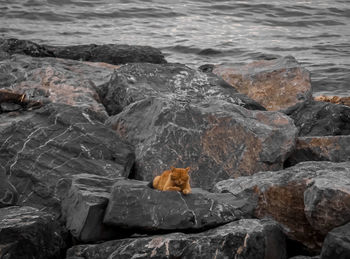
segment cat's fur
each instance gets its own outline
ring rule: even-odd
[[[179,168],[171,167],[171,170],[167,170],[163,172],[160,176],[156,176],[153,181],[153,188],[163,191],[179,191],[183,193],[183,194],[187,194],[191,193],[190,180],[189,174],[188,173],[190,169],[190,167],[184,168]]]

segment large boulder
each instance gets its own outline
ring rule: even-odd
[[[139,180],[151,180],[172,165],[178,167],[191,167],[192,186],[210,190],[217,181],[242,175],[250,175],[259,171],[281,169],[284,161],[294,146],[295,137],[297,132],[292,120],[281,113],[260,111],[261,106],[255,104],[246,97],[239,95],[230,87],[220,81],[201,72],[192,70],[181,65],[171,64],[164,66],[148,64],[133,64],[122,68],[117,71],[107,89],[101,89],[105,95],[101,95],[109,112],[118,114],[109,118],[107,122],[119,135],[136,146],[136,162],[135,178]],[[113,84],[112,81],[120,83]]]
[[[116,64],[121,64],[137,62],[160,63],[166,63],[163,54],[157,49],[152,47],[146,46],[120,45],[114,44],[97,45],[95,44],[70,46],[58,46],[40,45],[27,40],[11,39],[0,39],[0,52],[4,52],[10,54],[23,54],[35,57],[54,57],[68,59]]]
[[[19,94],[24,94],[25,100],[46,103],[50,102],[63,103],[74,106],[86,107],[99,112],[107,117],[105,109],[100,100],[95,88],[100,85],[108,82],[112,73],[119,66],[114,66],[101,63],[84,62],[69,60],[50,58],[36,58],[20,55],[13,55],[11,58],[0,61],[0,88],[6,89]]]
[[[201,189],[193,188],[191,194],[185,195],[176,191],[160,191],[150,188],[147,182],[143,182],[134,180],[120,180],[115,183],[112,189],[110,200],[104,216],[104,223],[110,225],[128,229],[133,229],[141,231],[176,231],[180,230],[187,231],[201,230],[210,228],[243,218],[250,218],[254,207],[250,205],[248,201],[243,198],[236,198],[231,194],[227,193],[223,194],[216,193],[210,193]]]
[[[278,225],[272,221],[266,221],[252,220],[247,219],[230,223],[220,227],[197,234],[193,234],[173,233],[165,235],[116,240],[94,245],[86,245],[74,246],[67,251],[67,259],[79,258],[90,259],[103,259],[107,258],[111,259],[144,258],[182,258],[187,259],[214,258],[265,259],[282,259],[286,258],[285,242],[284,237]]]
[[[125,177],[129,175],[135,157],[132,146],[119,138],[115,132],[104,125],[104,117],[92,110],[74,107],[61,104],[49,104],[40,109],[15,114],[7,113],[0,114],[0,163],[5,169],[9,179],[16,188],[19,194],[18,204],[42,208],[48,207],[60,211],[58,198],[56,194],[56,184],[63,178],[71,179],[72,175],[84,173],[104,176],[114,178],[121,176]]]
[[[251,176],[228,180],[220,182],[215,186],[215,190],[219,192],[229,192],[235,195],[243,195],[250,196],[250,201],[255,200],[256,209],[254,215],[259,218],[268,217],[272,217],[282,225],[286,234],[293,240],[301,242],[313,252],[320,252],[323,240],[328,231],[336,227],[344,224],[350,221],[350,162],[337,163],[327,162],[303,162],[287,169],[275,172],[262,172]]]
[[[346,225],[338,227],[329,232],[326,237],[323,245],[320,259],[346,259],[350,258],[350,223],[346,224]]]
[[[283,111],[287,113],[301,106],[307,101],[312,100],[312,90],[309,71],[301,67],[294,57],[290,56],[287,56],[272,60],[263,60],[257,61],[241,67],[215,66],[212,72],[220,76],[240,92],[255,100],[264,106],[267,110],[278,111]]]
[[[343,105],[336,104],[325,102],[311,101],[301,108],[292,112],[289,115],[294,121],[299,130],[299,136],[327,136],[346,135],[350,135],[350,107]]]
[[[64,233],[57,223],[54,221],[54,217],[51,215],[34,208],[29,207],[25,207],[11,206],[13,207],[1,208],[0,211],[0,258],[13,259],[27,259],[31,258],[40,259],[58,259],[63,257],[66,246],[62,237]]]
[[[77,175],[73,175],[71,183],[64,180],[61,181],[58,187],[59,191],[64,192],[69,189],[68,193],[61,193],[62,199],[61,207],[62,209],[62,214],[66,222],[66,226],[67,228],[75,239],[81,242],[94,242],[104,240],[109,240],[115,238],[120,238],[124,234],[119,230],[110,226],[105,226],[103,223],[103,219],[108,202],[110,198],[110,194],[111,188],[116,179],[105,177],[99,175],[85,174],[79,174]],[[70,184],[70,188],[65,187],[66,184]]]
[[[350,135],[343,135],[339,136],[321,136],[297,137],[295,149],[287,160],[285,164],[289,166],[294,165],[300,162],[307,161],[326,161],[339,162],[350,161]]]

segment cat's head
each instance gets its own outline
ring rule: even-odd
[[[170,176],[172,181],[178,186],[182,186],[189,180],[189,176],[188,172],[190,171],[190,167],[184,168],[176,168],[172,166],[171,169],[171,174]]]

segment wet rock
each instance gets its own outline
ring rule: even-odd
[[[75,246],[69,249],[67,253],[67,258],[70,259],[82,257],[86,259],[102,259],[107,258],[111,259],[142,258],[189,258],[193,259],[198,258],[246,258],[257,259],[261,258],[268,259],[282,259],[286,258],[285,243],[284,237],[276,223],[271,221],[248,220],[248,219],[230,223],[220,227],[197,234],[191,234],[175,233],[164,235],[116,240],[94,245],[85,245]]]
[[[68,193],[64,196],[61,204],[63,215],[66,221],[66,227],[71,233],[73,237],[81,242],[93,242],[105,240],[109,240],[113,238],[117,238],[121,236],[120,231],[110,226],[105,226],[103,223],[103,218],[110,196],[110,189],[116,179],[109,178],[90,174],[80,174],[72,176],[72,181]]]
[[[215,186],[215,190],[221,192],[230,192],[235,195],[251,195],[250,201],[255,200],[256,209],[254,213],[256,217],[261,218],[268,216],[273,218],[282,225],[286,234],[292,239],[300,242],[314,252],[320,252],[323,240],[327,232],[337,226],[342,225],[350,220],[350,190],[349,188],[350,162],[337,163],[327,162],[303,162],[287,169],[275,172],[262,172],[251,176],[228,180],[220,182]]]
[[[296,133],[296,129],[292,121],[281,113],[275,112],[251,111],[237,105],[221,100],[209,100],[205,102],[195,104],[178,102],[173,100],[157,98],[150,98],[133,103],[128,106],[119,114],[110,118],[107,124],[111,126],[119,135],[136,146],[136,162],[135,179],[149,181],[166,170],[172,165],[176,167],[191,167],[191,183],[193,187],[198,187],[210,190],[216,182],[225,179],[237,177],[243,175],[250,175],[260,171],[281,169],[285,160],[294,147],[294,141]]]
[[[306,102],[312,99],[312,89],[310,79],[310,75],[308,71],[300,66],[293,56],[287,56],[281,58],[270,60],[262,60],[254,62],[242,67],[231,67],[217,66],[213,68],[213,73],[220,76],[240,92],[255,100],[262,105],[268,110],[277,111],[282,111],[288,113],[296,109],[301,106]]]
[[[250,206],[249,202],[243,198],[236,198],[229,193],[221,194],[210,193],[201,189],[193,188],[191,194],[184,195],[176,191],[158,191],[147,186],[148,183],[134,180],[118,180],[113,187],[111,195],[105,215],[104,219],[104,223],[110,225],[130,229],[143,230],[141,231],[180,230],[189,231],[206,229],[217,226],[243,218],[250,218],[254,207]]]
[[[107,114],[104,108],[95,89],[96,87],[109,81],[111,73],[119,67],[101,63],[82,62],[76,61],[51,58],[35,58],[27,56],[15,55],[8,59],[4,60],[0,62],[0,88],[9,90],[13,95],[17,94],[19,98],[24,97],[22,101],[15,100],[14,96],[3,96],[2,102],[9,101],[23,105],[23,100],[26,102],[36,102],[47,103],[51,102],[68,104],[73,106],[86,107],[99,112],[107,117]]]
[[[13,259],[26,259],[30,258],[41,259],[57,259],[62,258],[65,245],[61,235],[63,232],[55,222],[52,215],[46,213],[31,207],[25,207],[11,206],[13,207],[1,208],[0,211],[0,258]]]
[[[306,105],[302,108],[292,112],[289,116],[294,119],[295,123],[299,130],[299,136],[327,136],[346,135],[350,135],[350,107],[342,105],[332,104],[333,103],[311,101]]]
[[[115,132],[104,125],[104,117],[99,113],[94,112],[89,109],[85,109],[59,104],[49,104],[40,109],[28,112],[23,112],[16,115],[6,114],[0,114],[0,164],[3,165],[10,180],[20,194],[18,204],[31,206],[43,209],[53,209],[60,212],[58,196],[55,194],[57,182],[63,178],[71,179],[72,175],[84,173],[104,176],[113,178],[121,176],[128,176],[134,160],[133,147],[118,137]]]
[[[265,110],[262,106],[244,95],[239,93],[224,81],[216,76],[200,72],[181,64],[164,64],[160,65],[154,64],[128,64],[115,71],[111,79],[108,83],[98,87],[100,96],[109,114],[112,115],[119,113],[123,108],[132,103],[152,97],[161,97],[184,104],[189,103],[198,103],[207,100],[220,100],[245,107],[245,108],[255,110]]]
[[[324,242],[320,259],[345,259],[350,258],[350,223],[346,224],[346,225],[338,227],[334,229],[328,233]]]
[[[99,45],[91,44],[87,45],[65,46],[58,46],[40,45],[27,40],[11,39],[0,39],[0,50],[10,54],[22,54],[37,57],[53,57],[85,61],[102,62],[113,64],[121,64],[137,62],[158,63],[166,63],[163,54],[157,49],[152,47],[146,46],[120,45],[112,44]]]
[[[8,179],[8,177],[6,174],[5,168],[0,165],[0,208],[2,208],[8,206],[14,205],[17,203],[18,197],[18,193],[16,189],[11,183]]]
[[[300,162],[307,161],[326,161],[339,162],[350,161],[350,136],[316,136],[314,137],[298,137],[296,143],[295,149],[291,155],[287,160],[285,164],[289,166],[294,165]]]

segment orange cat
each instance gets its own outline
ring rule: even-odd
[[[190,178],[188,174],[190,167],[184,168],[179,168],[171,167],[171,170],[167,170],[163,172],[160,176],[156,176],[153,181],[153,188],[163,191],[180,191],[184,194],[189,194],[191,191],[190,182],[189,184]]]

